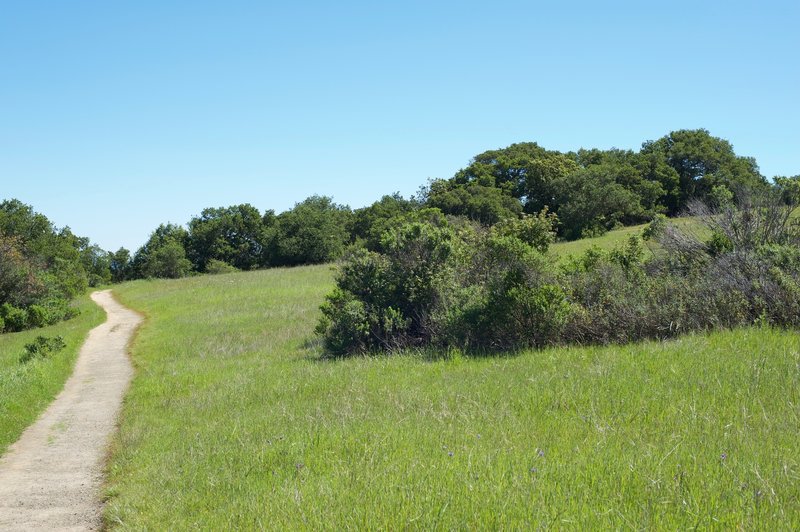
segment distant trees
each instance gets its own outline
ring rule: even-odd
[[[536,213],[547,207],[560,218],[559,236],[570,239],[603,232],[617,226],[644,222],[658,213],[680,214],[692,199],[708,200],[716,187],[718,194],[723,188],[733,192],[742,187],[766,187],[766,182],[753,159],[736,155],[730,143],[712,136],[704,129],[675,131],[658,140],[645,142],[640,151],[590,149],[567,153],[547,150],[535,143],[517,143],[502,149],[486,151],[475,156],[467,167],[459,171],[450,179],[433,181],[429,186],[426,204],[450,215],[463,216],[490,226],[502,219],[519,216],[519,212]]]
[[[267,245],[267,228],[258,209],[249,204],[242,204],[225,208],[208,208],[203,210],[200,216],[193,218],[189,223],[189,231],[186,243],[188,257],[198,271],[204,272],[210,260],[222,261],[239,269],[248,270],[262,265],[265,249]]]
[[[796,175],[791,177],[777,176],[774,179],[776,188],[779,191],[784,202],[789,205],[796,206],[800,204],[800,175]]]
[[[351,240],[362,242],[370,249],[376,249],[379,245],[381,237],[389,227],[393,220],[410,213],[419,208],[419,203],[402,197],[399,193],[396,192],[390,195],[386,195],[369,206],[354,211],[352,216],[351,235]]]
[[[183,227],[169,223],[160,225],[151,235],[146,244],[139,249],[131,263],[131,270],[134,278],[148,278],[152,277],[177,278],[186,276],[192,268],[192,263],[187,259],[185,247],[189,234]]]
[[[257,208],[249,204],[205,209],[188,223],[188,230],[175,224],[161,224],[151,235],[147,242],[131,258],[127,250],[122,249],[111,255],[110,268],[115,279],[144,278],[178,278],[194,273],[221,273],[274,266],[287,266],[325,262],[337,259],[352,239],[353,215],[349,207],[336,204],[330,197],[312,196],[277,216],[271,210],[262,215]]]
[[[474,222],[485,227],[534,227],[538,223],[554,224],[554,238],[573,239],[600,234],[615,227],[646,222],[663,213],[674,215],[684,211],[692,200],[733,202],[739,188],[769,188],[753,159],[736,155],[731,144],[700,129],[675,131],[657,140],[644,142],[640,151],[587,149],[564,153],[546,149],[533,142],[516,143],[501,149],[483,151],[449,179],[433,179],[416,198],[406,199],[397,193],[384,196],[368,206],[353,211],[325,196],[312,196],[296,204],[292,209],[276,215],[272,210],[262,213],[250,203],[206,209],[189,221],[186,229],[170,224],[162,225],[132,258],[125,249],[107,256],[112,280],[146,277],[176,277],[193,273],[219,272],[326,262],[341,258],[348,246],[364,247],[371,251],[386,252],[385,236],[405,224],[418,222],[440,227]],[[800,201],[800,186],[796,178],[778,178],[776,184],[786,200]],[[96,252],[91,262],[104,261]]]
[[[121,247],[115,252],[109,252],[109,266],[112,282],[118,283],[132,278],[131,265],[131,256],[130,251],[123,247]]]
[[[331,198],[323,196],[312,196],[297,204],[293,208],[277,216],[274,224],[269,231],[269,240],[268,265],[286,266],[327,262],[340,257],[350,239],[350,228],[352,224],[352,213],[349,207],[335,204]]]
[[[427,199],[427,205],[440,210],[444,213],[455,216],[462,216],[479,222],[485,225],[492,225],[503,219],[517,217],[523,212],[522,204],[518,199],[509,195],[501,189],[474,182],[462,183],[451,181],[437,180],[430,184]]]
[[[110,253],[65,229],[55,229],[46,218],[14,199],[0,205],[0,260],[4,266],[0,281],[6,293],[25,300],[44,285],[65,295],[80,293],[85,287],[132,279],[154,277],[176,278],[196,273],[218,273],[259,268],[328,262],[342,257],[350,245],[385,254],[391,248],[389,236],[407,224],[420,223],[439,228],[474,230],[476,224],[496,236],[514,237],[538,249],[558,238],[573,239],[596,235],[622,225],[642,223],[662,214],[678,215],[697,199],[717,207],[739,200],[739,190],[770,189],[753,158],[738,156],[729,142],[713,136],[704,129],[674,131],[657,140],[644,142],[640,150],[586,149],[566,153],[546,149],[533,142],[515,143],[505,148],[483,151],[448,179],[434,179],[415,197],[405,199],[397,193],[384,196],[369,206],[353,211],[325,196],[311,196],[280,215],[270,210],[262,212],[249,203],[204,209],[184,226],[162,223],[135,254],[123,248]],[[800,176],[775,178],[774,187],[787,204],[800,204]]]
[[[74,311],[69,306],[70,300],[91,285],[99,284],[110,278],[104,253],[86,239],[75,236],[68,228],[58,229],[43,215],[35,212],[32,207],[13,199],[0,202],[0,332],[21,330],[53,323],[72,315]]]
[[[691,199],[705,200],[715,186],[723,185],[732,190],[745,187],[752,187],[764,188],[767,184],[753,158],[737,156],[729,142],[723,139],[711,136],[705,129],[675,131],[655,141],[648,141],[643,144],[641,152],[644,156],[652,155],[670,167],[677,176],[677,191],[675,187],[675,180],[668,172],[663,176],[672,187],[673,194],[664,203],[670,214],[676,214],[686,207]]]

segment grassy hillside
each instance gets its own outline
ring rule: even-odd
[[[630,236],[640,234],[649,224],[625,227],[617,230],[611,231],[599,237],[582,239],[566,242],[559,242],[551,245],[550,250],[555,254],[562,257],[570,255],[580,255],[592,247],[597,247],[603,249],[609,249],[624,244]],[[688,217],[674,218],[669,219],[669,223],[674,225],[688,232],[703,235],[707,232],[698,220]]]
[[[47,327],[16,333],[0,334],[0,454],[15,441],[26,427],[33,422],[63,387],[64,383],[71,372],[77,353],[89,330],[105,320],[105,312],[92,302],[87,294],[77,300],[75,304],[80,312],[76,318]],[[66,344],[65,348],[47,360],[36,360],[23,364],[19,362],[20,355],[25,352],[25,345],[32,342],[39,335],[49,337],[62,336]]]
[[[148,315],[132,350],[137,373],[126,402],[109,470],[107,523],[120,529],[339,528],[431,528],[632,527],[797,528],[800,524],[800,344],[797,334],[758,328],[626,347],[556,349],[499,358],[430,360],[416,354],[320,362],[312,332],[323,295],[333,286],[330,267],[318,266],[163,281],[133,282],[114,289],[123,302]]]

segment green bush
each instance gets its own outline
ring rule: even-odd
[[[51,337],[37,336],[34,342],[25,345],[25,352],[20,358],[20,363],[26,363],[36,359],[44,359],[49,357],[66,347],[66,344],[61,336]]]
[[[337,289],[329,295],[321,308],[323,316],[316,330],[324,337],[329,353],[337,355],[361,352],[373,349],[389,349],[429,343],[432,335],[431,322],[439,297],[439,278],[445,269],[446,263],[452,251],[453,232],[449,228],[414,222],[388,231],[382,240],[382,247],[387,251],[383,254],[360,249],[352,250],[342,265],[337,280]]]
[[[669,219],[664,214],[657,214],[642,232],[642,238],[647,241],[652,240],[658,240],[664,233]]]
[[[371,350],[415,346],[489,350],[568,344],[603,344],[672,337],[682,333],[763,323],[795,327],[800,325],[800,238],[789,217],[770,209],[783,207],[760,200],[736,207],[736,212],[711,217],[710,240],[702,241],[658,220],[648,236],[658,238],[659,248],[646,260],[642,239],[633,235],[626,243],[608,251],[593,249],[557,268],[543,251],[547,242],[526,237],[525,230],[533,220],[540,235],[547,235],[547,215],[503,223],[488,230],[468,224],[445,228],[423,223],[408,224],[385,233],[381,253],[357,249],[342,263],[336,288],[322,307],[323,318],[318,328],[330,353],[340,355]]]
[[[2,317],[5,324],[4,331],[15,332],[26,329],[28,326],[28,314],[25,309],[19,308],[14,306],[9,303],[4,303],[0,308],[0,317]]]
[[[239,271],[237,268],[223,261],[215,259],[210,259],[206,265],[206,273],[211,274],[220,274],[231,273]]]
[[[43,327],[49,323],[50,314],[45,307],[38,305],[31,305],[27,310],[28,315],[27,317],[27,321],[30,327]]]
[[[537,250],[543,253],[547,251],[550,245],[555,241],[556,231],[558,224],[558,219],[557,215],[548,212],[547,206],[536,215],[524,215],[520,218],[511,218],[500,221],[491,228],[499,235],[512,236],[518,239]]]

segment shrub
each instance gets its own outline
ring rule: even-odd
[[[211,274],[220,274],[231,273],[239,271],[237,268],[223,261],[215,259],[210,259],[206,265],[206,273]]]
[[[535,239],[523,238],[526,220],[508,222],[487,230],[464,223],[455,229],[418,223],[405,225],[383,235],[383,253],[356,250],[342,264],[335,289],[322,308],[323,317],[318,328],[330,353],[341,355],[376,349],[422,346],[464,350],[507,349],[572,343],[611,344],[646,339],[664,339],[686,332],[764,323],[781,326],[800,326],[800,252],[796,229],[780,203],[739,193],[741,205],[709,216],[710,240],[703,241],[657,219],[648,236],[657,237],[661,249],[646,260],[641,237],[633,236],[624,244],[606,252],[595,248],[556,269]],[[545,212],[536,223],[547,221]]]
[[[558,224],[558,218],[556,214],[548,212],[548,208],[546,207],[536,215],[529,215],[523,214],[521,218],[516,218],[506,219],[493,226],[492,230],[501,235],[516,237],[523,242],[537,250],[543,253],[547,251],[549,247],[555,240],[556,232],[555,230]]]
[[[5,324],[5,330],[7,331],[14,332],[24,330],[28,325],[28,314],[24,309],[16,307],[8,303],[4,303],[0,308],[0,317],[2,317]]]
[[[642,232],[642,238],[647,241],[652,240],[657,240],[664,234],[668,221],[667,217],[662,214],[657,214],[644,230]]]
[[[318,332],[323,335],[329,352],[338,355],[360,352],[375,348],[388,349],[428,343],[431,337],[431,319],[440,296],[438,279],[452,251],[451,242],[453,234],[449,228],[414,222],[388,231],[382,239],[382,247],[387,251],[383,254],[360,249],[352,250],[341,267],[337,280],[337,289],[329,295],[321,308],[323,316],[317,328]]]
[[[33,343],[26,344],[25,348],[25,352],[20,358],[20,363],[26,363],[35,359],[44,359],[49,357],[63,349],[66,345],[62,337],[58,336],[52,338],[41,336],[37,336]]]
[[[49,323],[49,314],[46,308],[40,305],[31,305],[27,310],[28,315],[27,317],[27,321],[30,327],[42,327]]]

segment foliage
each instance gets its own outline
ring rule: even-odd
[[[723,185],[730,189],[765,187],[766,182],[759,172],[755,159],[735,155],[732,144],[725,140],[712,136],[706,129],[674,131],[655,141],[649,141],[643,144],[642,153],[654,155],[666,162],[676,172],[678,179],[678,192],[674,198],[675,202],[667,205],[670,213],[676,213],[687,206],[692,198],[705,201],[715,186]]]
[[[446,214],[466,217],[486,225],[492,225],[503,219],[519,216],[522,211],[522,204],[515,198],[510,196],[501,189],[472,182],[464,184],[456,183],[450,181],[438,180],[432,182],[429,187],[427,205],[440,210]]]
[[[559,219],[564,227],[564,236],[569,239],[576,239],[589,234],[599,234],[620,225],[637,223],[645,220],[650,213],[643,209],[640,197],[617,181],[618,175],[615,168],[602,165],[594,165],[572,173],[565,178],[559,191],[560,200]]]
[[[268,263],[272,265],[287,266],[302,264],[313,264],[331,261],[341,256],[350,238],[349,227],[352,215],[348,207],[335,204],[331,198],[322,196],[312,196],[297,204],[294,208],[278,215],[270,233],[270,246]]]
[[[131,256],[130,251],[123,247],[120,247],[117,251],[109,254],[110,261],[109,266],[112,282],[119,283],[131,278],[133,273],[132,271]]]
[[[486,151],[474,157],[470,164],[447,180],[434,180],[425,194],[426,204],[440,209],[446,214],[464,216],[490,226],[503,219],[518,217],[520,209],[534,214],[547,207],[560,218],[559,235],[568,239],[598,235],[617,226],[641,223],[662,212],[675,215],[683,211],[693,199],[705,201],[731,201],[731,195],[743,187],[754,189],[768,187],[753,159],[736,155],[728,141],[711,136],[705,129],[675,131],[660,139],[643,143],[641,151],[585,149],[568,153],[547,150],[535,143],[517,143],[502,149]],[[792,180],[784,178],[778,185],[785,187],[787,198],[793,194]]]
[[[557,214],[549,213],[547,207],[535,215],[524,214],[519,218],[507,218],[494,225],[492,229],[497,235],[510,236],[516,238],[540,252],[544,253],[555,240],[559,220]]]
[[[185,249],[178,241],[167,241],[152,250],[146,263],[143,268],[144,276],[148,278],[154,277],[167,278],[179,278],[188,275],[191,268],[191,262],[186,258]]]
[[[160,225],[151,235],[147,242],[137,251],[130,267],[134,278],[177,278],[187,276],[193,265],[186,257],[185,244],[188,239],[188,232],[182,227],[170,223]]]
[[[351,232],[351,239],[364,241],[369,249],[375,250],[378,246],[382,235],[395,220],[415,211],[419,206],[416,202],[404,199],[398,192],[391,195],[386,195],[371,205],[360,209],[356,209],[353,213]]]
[[[783,200],[787,205],[796,206],[800,204],[800,175],[798,175],[789,177],[777,176],[774,179],[776,187],[780,192]]]
[[[322,307],[323,317],[318,328],[331,355],[344,355],[378,349],[428,345],[485,350],[578,343],[620,343],[649,338],[661,339],[691,331],[733,327],[759,322],[788,327],[800,326],[800,251],[800,233],[778,191],[739,190],[736,205],[728,204],[721,210],[697,204],[692,207],[697,216],[706,221],[708,240],[701,240],[659,219],[648,229],[648,237],[659,242],[658,253],[647,255],[639,235],[632,235],[626,243],[608,251],[592,249],[558,268],[545,254],[549,241],[526,238],[521,228],[534,227],[538,235],[550,236],[555,219],[544,211],[537,217],[506,221],[488,230],[463,225],[458,231],[426,224],[410,224],[384,235],[388,245],[383,253],[361,251],[353,254],[341,265],[336,288]]]
[[[249,204],[243,204],[224,208],[208,208],[203,210],[200,216],[193,218],[189,223],[189,232],[186,245],[188,257],[198,271],[206,271],[208,263],[213,259],[227,263],[238,269],[248,270],[257,267],[262,263],[266,241],[266,230],[262,216],[256,208]]]
[[[237,268],[223,261],[215,259],[210,259],[206,265],[206,273],[213,274],[220,274],[231,273],[239,271]]]
[[[657,214],[642,232],[642,237],[644,241],[655,240],[661,237],[665,231],[668,223],[668,220],[666,216],[662,214]]]
[[[390,349],[412,345],[421,345],[429,342],[432,333],[430,325],[431,316],[439,295],[438,279],[452,250],[450,243],[453,237],[452,229],[421,223],[410,223],[385,233],[383,240],[384,254],[358,249],[353,250],[344,263],[338,279],[338,289],[328,296],[322,309],[322,317],[316,330],[325,338],[326,346],[332,353],[341,354],[378,349]]]
[[[108,252],[96,245],[91,245],[88,239],[83,238],[79,240],[81,243],[79,250],[82,265],[87,274],[87,282],[90,287],[95,287],[108,284],[112,281],[112,273],[111,269],[112,255]]]
[[[18,331],[33,327],[41,327],[75,315],[68,304],[71,299],[85,291],[88,287],[108,282],[111,278],[109,256],[98,247],[91,244],[88,239],[76,236],[68,228],[58,229],[43,215],[35,212],[33,208],[17,200],[7,200],[0,203],[0,331]]]
[[[206,272],[212,258],[242,270],[328,262],[342,257],[348,245],[364,246],[367,250],[383,253],[382,235],[411,222],[426,222],[442,228],[446,222],[454,229],[474,223],[504,231],[522,218],[532,231],[534,223],[523,215],[552,214],[557,221],[554,238],[546,237],[547,243],[599,236],[615,228],[646,222],[661,214],[682,214],[694,200],[702,200],[717,209],[733,203],[742,188],[763,189],[769,188],[753,159],[736,155],[731,144],[700,129],[675,131],[655,141],[646,141],[638,152],[620,149],[585,149],[565,153],[546,149],[533,142],[516,143],[507,147],[479,153],[449,179],[435,179],[408,200],[396,192],[352,213],[348,207],[334,203],[331,197],[312,196],[277,216],[272,210],[261,213],[250,204],[205,209],[188,223],[188,229],[170,238],[182,246],[194,272]],[[124,255],[106,257],[113,280],[186,274],[185,263],[165,270],[163,265],[147,263],[161,242],[160,230],[172,231],[177,228],[168,224],[156,230],[157,239],[149,241],[129,262]],[[776,178],[775,186],[787,202],[797,201],[797,178]],[[180,261],[181,251],[172,243],[164,260]],[[98,263],[99,255],[88,250],[87,264]],[[542,250],[545,244],[528,242]],[[107,282],[98,278],[92,283]]]
[[[25,353],[20,358],[20,363],[26,363],[36,359],[45,359],[62,350],[66,347],[63,337],[59,336],[52,337],[38,336],[33,342],[25,345]]]

